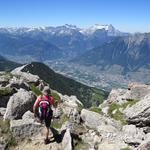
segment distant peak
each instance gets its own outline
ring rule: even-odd
[[[107,31],[110,32],[113,30],[115,30],[115,28],[111,25],[113,24],[93,24],[95,25],[88,27],[90,28],[83,29],[80,31],[81,33],[88,34],[92,34],[97,30],[102,30],[102,29]]]
[[[66,24],[65,25],[66,28],[77,29],[77,26],[76,25]]]
[[[112,28],[115,28],[110,24],[96,24],[92,26],[89,28],[99,29],[103,29],[108,30]]]

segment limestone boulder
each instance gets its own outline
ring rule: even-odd
[[[135,124],[137,126],[142,126],[140,127],[148,126],[150,123],[150,94],[149,94],[145,96],[142,100],[138,102],[134,105],[132,107],[128,107],[128,108],[124,110],[124,113],[126,117],[126,120],[131,124]]]
[[[36,98],[34,94],[32,93],[34,92],[23,90],[25,89],[20,89],[17,93],[10,97],[9,102],[8,101],[6,112],[4,116],[4,119],[20,119],[23,115],[23,114],[29,110],[32,110],[32,108]]]
[[[125,125],[124,127],[123,125],[122,131],[122,135],[123,141],[126,141],[124,142],[130,145],[132,145],[136,147],[140,144],[142,143],[145,138],[145,132],[144,134],[143,129],[138,128],[134,125]]]
[[[72,140],[70,132],[69,128],[68,130],[67,128],[63,138],[62,143],[62,149],[65,150],[72,150]]]
[[[90,111],[85,109],[82,109],[81,114],[81,119],[83,120],[84,124],[90,128],[97,130],[98,130],[98,127],[105,124],[110,125],[118,129],[119,131],[121,128],[121,124],[118,122],[114,120],[104,116],[95,112]]]
[[[83,104],[75,97],[77,96],[70,96],[70,97],[66,95],[62,97],[63,102],[62,107],[63,113],[67,115],[68,117],[69,118],[73,121],[77,123],[80,123],[80,118],[79,111],[81,106],[82,108]]]
[[[125,102],[127,102],[125,101],[131,97],[130,94],[131,96],[131,91],[127,89],[112,89],[112,90],[109,95],[107,101],[109,103],[115,102],[119,104],[121,104]]]
[[[29,120],[24,119],[21,119],[17,120],[11,120],[10,125],[10,129],[14,137],[19,138],[25,138],[30,136],[39,134],[42,130],[42,127],[40,123],[34,122],[34,120],[32,119],[27,119]]]
[[[14,75],[20,76],[20,78],[21,78],[27,82],[30,83],[40,84],[39,83],[40,78],[36,75],[34,75],[28,72],[24,72],[22,71],[26,65],[19,67],[13,70],[11,73]]]
[[[34,115],[35,114],[30,111],[27,111],[27,113],[26,111],[22,117],[23,120],[28,120],[33,119],[34,120],[35,119]]]

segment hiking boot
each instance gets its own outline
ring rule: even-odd
[[[48,139],[44,139],[44,143],[45,145],[50,143],[50,140]]]

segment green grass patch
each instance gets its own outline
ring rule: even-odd
[[[78,101],[77,103],[78,107],[77,106],[77,111],[80,112],[81,112],[84,107],[85,106],[81,105]]]
[[[88,110],[101,114],[102,114],[102,109],[98,107],[92,107]]]
[[[51,127],[58,129],[60,129],[64,123],[68,120],[67,116],[64,114],[63,113],[60,117],[60,119],[56,119],[52,120],[51,125]]]
[[[59,101],[60,103],[61,98],[60,97],[56,92],[52,92],[51,94],[55,100]]]
[[[17,142],[15,138],[11,135],[10,135],[8,139],[8,143],[6,147],[6,150],[8,150],[12,147],[16,146],[17,144]]]
[[[12,95],[14,93],[14,89],[10,88],[0,88],[0,96],[5,96]]]
[[[137,100],[129,99],[131,100],[129,100],[121,105],[120,105],[116,103],[114,103],[110,104],[108,111],[109,116],[116,120],[121,121],[122,124],[127,124],[127,123],[124,118],[124,114],[119,110],[120,108],[124,109],[128,107],[129,106],[130,107],[134,105],[139,101]],[[115,114],[114,112],[115,110]]]
[[[8,134],[10,131],[9,126],[10,128],[10,124],[9,120],[3,121],[3,119],[0,119],[0,127],[1,131],[0,129],[1,134]]]
[[[122,107],[121,106],[115,103],[112,103],[109,107],[108,112],[109,116],[114,119],[119,121],[123,124],[127,124],[127,123],[124,118],[124,114],[118,109]],[[114,114],[115,109],[116,111]]]
[[[33,91],[36,95],[37,96],[41,95],[42,93],[34,84],[30,84],[30,89],[31,87],[32,93]]]
[[[52,92],[51,95],[54,99],[54,107],[58,107],[56,106],[61,102],[61,98],[60,97],[56,92]]]
[[[127,102],[122,104],[121,107],[124,109],[128,107],[129,106],[130,107],[134,105],[138,102],[140,101],[138,100],[130,99],[129,98]]]

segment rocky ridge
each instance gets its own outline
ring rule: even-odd
[[[33,114],[31,105],[35,102],[36,97],[47,84],[37,76],[29,73],[22,73],[18,67],[9,74],[3,73],[2,77],[6,79],[5,82],[0,83],[0,133],[0,149],[5,149],[9,147],[10,149],[25,150],[33,149],[48,150],[98,150],[148,150],[150,141],[150,125],[149,127],[150,119],[149,120],[150,112],[150,85],[145,85],[137,83],[130,83],[128,89],[113,89],[110,93],[107,100],[106,100],[98,107],[93,107],[89,109],[84,109],[82,103],[74,96],[67,96],[52,90],[56,101],[53,109],[55,114],[52,123],[50,136],[51,140],[50,144],[46,145],[43,144],[43,125],[37,122]],[[3,98],[3,97],[8,96],[4,105]],[[7,137],[11,135],[11,140]],[[6,124],[8,129],[6,131]]]

